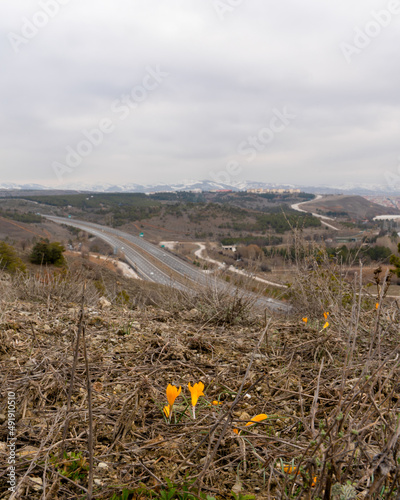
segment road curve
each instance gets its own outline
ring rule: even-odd
[[[136,272],[146,280],[184,290],[188,290],[197,285],[209,286],[211,284],[219,289],[227,289],[229,285],[220,279],[211,277],[198,269],[161,248],[141,238],[116,229],[84,221],[54,216],[42,215],[56,223],[68,225],[79,228],[96,236],[109,244],[125,255],[126,260],[133,267]],[[280,301],[246,292],[248,294],[254,296],[257,305],[281,312],[286,312],[290,309],[288,305]],[[175,273],[181,277],[185,284],[173,278]],[[165,269],[171,269],[171,275],[166,274]],[[151,259],[145,257],[151,255]],[[142,254],[139,249],[143,250]]]
[[[329,220],[333,221],[335,220],[331,218],[326,216],[314,213],[312,213],[312,215],[320,219],[322,224],[334,230],[339,231],[339,229],[330,224],[324,221]],[[309,213],[309,211],[299,208],[301,204],[302,205],[310,202],[311,200],[307,200],[309,201],[306,201],[291,205],[291,209],[305,213]],[[322,196],[320,195],[316,195],[316,197],[313,201],[315,201],[322,198]]]

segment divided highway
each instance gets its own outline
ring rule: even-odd
[[[88,222],[53,216],[43,215],[48,219],[60,224],[69,225],[81,229],[98,237],[123,253],[128,263],[146,280],[184,290],[191,289],[193,284],[209,285],[211,277],[161,248],[140,238],[116,229]],[[256,301],[258,305],[279,311],[287,311],[289,306],[279,301],[257,295]],[[219,288],[226,289],[228,285],[220,279],[213,278],[213,284]],[[177,273],[182,279],[178,281],[175,277]],[[166,274],[169,268],[171,275]],[[147,257],[151,255],[151,260]]]
[[[77,221],[60,217],[46,216],[45,217],[57,223],[69,225],[81,229],[94,235],[101,239],[123,254],[128,262],[145,280],[165,285],[169,285],[173,284],[175,288],[186,289],[185,287],[173,280],[134,248],[119,238],[123,237],[125,240],[129,240],[130,235],[121,231],[82,221]],[[138,238],[136,240],[142,240]]]

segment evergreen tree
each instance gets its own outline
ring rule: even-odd
[[[397,277],[400,277],[400,257],[397,256],[393,254],[390,258],[390,264],[394,265],[396,267],[391,271],[395,273]],[[398,245],[398,251],[400,254],[400,242]]]
[[[40,265],[53,264],[57,266],[65,265],[65,260],[63,254],[65,249],[61,243],[57,242],[49,243],[49,240],[42,240],[35,244],[30,255],[30,261],[31,263]]]
[[[4,242],[0,242],[0,269],[4,269],[8,271],[13,272],[19,270],[24,272],[26,269],[25,265],[22,261],[18,256],[14,248]]]

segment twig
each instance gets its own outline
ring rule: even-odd
[[[67,434],[69,425],[71,404],[76,369],[78,361],[79,351],[80,338],[82,331],[83,327],[84,309],[84,296],[86,287],[86,283],[85,281],[82,296],[80,315],[78,324],[78,328],[74,353],[74,357],[70,384],[68,394],[66,414],[65,423],[64,427],[63,432],[62,442],[59,455],[61,460],[63,458],[64,450],[64,444]]]
[[[165,486],[165,483],[159,479],[156,475],[151,472],[142,461],[138,458],[138,461],[141,466],[145,469],[147,473],[151,475],[160,485]]]
[[[85,329],[85,325],[82,329],[82,333],[83,349],[84,354],[86,371],[87,381],[88,404],[89,422],[88,442],[89,454],[89,466],[88,489],[88,495],[87,500],[92,500],[93,488],[93,435],[93,423],[92,400],[92,391],[90,377],[89,365],[86,346]]]
[[[311,424],[310,424],[312,432],[313,438],[317,435],[315,428],[315,418],[317,410],[318,404],[318,400],[320,387],[320,383],[321,375],[324,363],[324,358],[322,358],[322,359],[318,376],[317,383],[317,387],[316,387],[313,401],[310,414],[311,414]]]

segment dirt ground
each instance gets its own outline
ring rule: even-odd
[[[93,499],[176,498],[255,498],[260,499],[321,498],[326,490],[339,491],[348,486],[358,498],[375,498],[372,489],[381,485],[389,498],[398,491],[400,471],[395,452],[400,376],[397,360],[400,342],[396,309],[375,309],[374,301],[364,304],[358,327],[351,311],[331,310],[327,328],[323,311],[311,317],[249,317],[236,324],[200,320],[203,305],[200,299],[192,310],[167,295],[163,307],[145,306],[132,309],[92,297],[81,312],[78,293],[67,301],[55,292],[38,300],[6,299],[10,281],[2,274],[2,299],[0,321],[0,369],[3,377],[0,408],[0,498],[8,498],[7,470],[10,411],[6,402],[15,394],[15,472],[20,498],[36,500],[43,498],[62,499],[85,498],[93,484]],[[181,389],[168,418],[165,412],[168,384]],[[191,399],[189,387],[200,382],[205,385],[196,403]],[[378,346],[374,338],[378,318],[383,330]],[[380,465],[385,458],[386,468]]]

